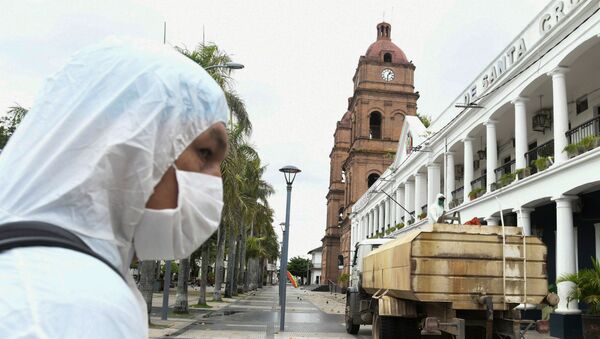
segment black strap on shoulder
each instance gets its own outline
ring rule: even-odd
[[[58,247],[72,250],[89,255],[103,262],[119,275],[123,279],[125,279],[119,270],[107,260],[95,252],[75,234],[63,228],[47,223],[35,221],[23,221],[21,222],[14,222],[0,225],[0,253],[15,248],[40,246],[49,247]]]

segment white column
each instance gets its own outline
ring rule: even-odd
[[[376,215],[376,208],[375,206],[371,212],[371,222],[369,236],[371,236],[375,233]]]
[[[431,203],[435,201],[435,198],[440,191],[441,184],[440,166],[439,164],[434,162],[435,163],[430,163],[427,167],[427,174],[428,178],[427,183],[427,204],[431,206]]]
[[[424,192],[422,192],[424,186],[423,183],[425,180],[424,174],[417,172],[415,175],[415,194],[414,201],[415,219],[418,220],[418,216],[422,213],[423,198]]]
[[[556,234],[556,278],[566,274],[576,273],[576,255],[575,248],[572,206],[572,201],[577,197],[562,195],[551,199],[556,202],[556,223],[557,227]],[[565,314],[580,313],[577,301],[573,299],[567,306],[567,296],[574,287],[574,284],[570,282],[562,282],[557,284],[558,294],[561,298],[555,313]]]
[[[367,216],[368,218],[366,233],[366,237],[368,237],[370,236],[372,232],[373,218],[373,210],[372,210],[370,211],[369,211]]]
[[[486,127],[486,167],[486,191],[491,193],[491,185],[496,181],[495,174],[495,170],[497,167],[497,145],[496,124],[499,122],[491,119],[484,123]]]
[[[473,147],[472,143],[473,139],[472,137],[467,137],[463,140],[464,146],[464,181],[463,179],[464,185],[464,190],[463,194],[465,203],[469,201],[469,197],[468,196],[472,189],[471,184],[472,179],[473,181]]]
[[[405,188],[403,187],[398,187],[397,191],[396,192],[396,199],[400,205],[405,206],[403,207],[408,209],[408,208],[405,203]],[[405,211],[398,205],[396,205],[396,224],[403,222],[401,218],[405,215]],[[406,224],[405,220],[404,223]]]
[[[374,217],[374,225],[372,234],[375,235],[378,231],[379,233],[380,221],[380,210],[379,205],[377,205],[375,206]]]
[[[390,202],[389,198],[386,197],[383,204],[384,208],[384,222],[382,226],[382,230],[385,231],[387,228],[390,222],[390,214],[389,212]]]
[[[498,226],[499,224],[499,219],[500,218],[491,216],[484,219],[486,220],[488,226]]]
[[[379,225],[378,232],[380,232],[384,229],[385,217],[385,206],[384,202],[386,201],[381,201],[379,205],[380,213]]]
[[[389,200],[389,204],[390,218],[389,223],[390,227],[392,227],[396,225],[396,221],[397,217],[396,212],[396,208],[397,204],[390,198]],[[395,196],[395,195],[397,191],[395,190],[393,190],[390,195],[394,198],[394,200],[398,201]]]
[[[530,236],[531,234],[531,219],[530,215],[533,210],[535,209],[531,208],[521,207],[520,208],[514,209],[513,212],[517,213],[517,226],[522,228],[522,231],[524,235]]]
[[[569,159],[568,156],[563,150],[568,143],[567,138],[565,134],[568,130],[568,115],[567,96],[566,79],[565,75],[569,69],[565,67],[558,67],[547,74],[552,76],[553,100],[553,122],[554,144],[554,163],[559,164]]]
[[[405,207],[409,212],[413,212],[415,209],[414,205],[415,197],[415,183],[412,178],[409,178],[405,183]],[[407,213],[405,213],[405,224],[407,224],[411,220],[412,216]]]
[[[526,109],[526,103],[529,99],[525,97],[518,97],[512,101],[515,109],[515,169],[520,169],[528,167],[526,160],[525,155],[528,149],[527,124]]]
[[[450,151],[446,153],[446,170],[447,172],[445,176],[445,187],[446,205],[454,198],[450,195],[455,189],[455,171],[454,152]]]

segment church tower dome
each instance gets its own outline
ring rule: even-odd
[[[391,41],[391,24],[384,22],[377,24],[377,40],[368,47],[366,54],[367,59],[382,62],[388,62],[400,64],[407,64],[409,63],[405,54],[400,48]]]

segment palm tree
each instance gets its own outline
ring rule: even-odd
[[[201,276],[200,285],[200,292],[199,296],[198,305],[207,305],[206,298],[206,292],[207,282],[208,268],[210,248],[210,243],[206,243],[201,247],[202,253],[202,260],[200,272]]]
[[[240,126],[243,131],[248,135],[251,133],[252,127],[243,101],[233,89],[233,80],[231,76],[231,69],[223,67],[216,67],[206,70],[224,91],[231,115],[231,127],[233,124],[233,117],[236,121],[236,125]],[[205,69],[212,66],[221,65],[231,62],[231,58],[224,52],[220,50],[216,44],[212,43],[198,44],[197,49],[189,50],[184,47],[174,47],[181,53],[186,56]]]
[[[188,313],[189,308],[188,301],[188,283],[190,272],[190,258],[180,259],[178,279],[177,286],[176,299],[174,308],[174,312],[179,313]]]
[[[152,260],[148,260],[139,262],[139,267],[140,281],[138,287],[146,303],[148,314],[149,315],[151,311],[152,307],[152,300],[154,287],[154,283],[156,279],[157,275],[157,262]],[[149,322],[151,318],[148,316]]]
[[[6,115],[0,118],[0,151],[4,148],[10,138],[15,131],[17,127],[28,111],[29,110],[19,105],[14,106],[8,108],[10,109],[6,112]]]
[[[237,231],[236,227],[238,218],[233,215],[233,209],[226,206],[240,207],[239,200],[239,188],[242,183],[235,170],[240,168],[240,163],[244,162],[241,156],[251,147],[244,145],[240,151],[236,147],[243,138],[251,133],[251,124],[243,101],[232,87],[231,69],[220,67],[208,69],[208,72],[224,91],[231,114],[230,123],[228,129],[230,142],[228,155],[221,170],[230,174],[223,174],[224,188],[224,217],[227,213],[230,218],[224,218],[228,222],[222,222],[218,230],[217,251],[215,266],[215,285],[214,300],[221,300],[222,269],[226,242],[228,245],[228,259],[231,265],[235,264],[234,256],[235,250],[235,235]],[[216,45],[212,43],[198,45],[196,49],[192,50],[176,46],[177,50],[204,68],[217,65],[221,65],[231,62],[231,58]],[[253,148],[250,153],[257,156]],[[225,230],[230,239],[225,241],[226,236]],[[233,276],[233,270],[228,276]]]

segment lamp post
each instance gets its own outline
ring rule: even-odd
[[[218,65],[214,65],[206,67],[205,70],[208,70],[216,68],[238,69],[243,69],[245,66],[242,64],[233,62],[229,62],[227,63]]]
[[[287,186],[287,194],[286,211],[285,228],[281,260],[280,271],[280,286],[281,290],[280,299],[280,331],[284,332],[285,322],[286,293],[285,282],[286,282],[287,264],[289,233],[290,206],[291,200],[291,193],[292,185],[297,173],[301,172],[301,170],[293,166],[286,166],[280,169],[284,174]]]
[[[279,285],[279,304],[281,307],[281,302],[283,299],[283,292],[285,285],[285,283],[282,284],[280,278]],[[281,229],[282,233],[282,238],[285,238],[285,230],[286,230],[285,226],[285,222],[281,222],[279,225]],[[283,240],[280,244],[281,250],[281,254],[283,254]],[[280,258],[280,273],[282,269],[282,258]]]

